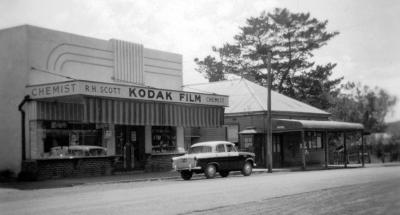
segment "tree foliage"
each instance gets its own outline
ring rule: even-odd
[[[209,55],[202,60],[194,59],[198,66],[197,71],[201,72],[211,81],[224,80],[223,74],[233,73],[255,81],[262,85],[267,84],[267,76],[265,71],[267,67],[267,53],[270,52],[272,56],[272,62],[271,66],[273,71],[272,81],[274,90],[289,96],[323,109],[327,108],[337,93],[335,89],[340,82],[342,78],[331,80],[329,79],[336,64],[317,65],[312,61],[313,51],[326,45],[329,40],[338,34],[338,32],[328,32],[326,29],[327,21],[320,21],[311,17],[309,13],[292,13],[286,9],[281,9],[277,8],[271,13],[262,12],[260,16],[247,19],[246,24],[240,28],[240,32],[234,36],[234,43],[225,43],[221,48],[212,47],[215,57]]]
[[[224,67],[222,63],[223,62],[217,62],[215,58],[216,57],[208,56],[201,60],[201,61],[197,58],[196,57],[195,61],[198,65],[198,66],[197,70],[204,74],[207,79],[211,82],[219,81],[221,80],[225,80],[224,73],[223,74]]]
[[[196,58],[197,70],[208,78],[211,82],[225,79],[225,74],[235,74],[251,80],[265,86],[267,82],[267,54],[271,52],[272,60],[271,66],[273,75],[272,79],[273,89],[281,93],[332,113],[334,118],[338,120],[363,123],[365,128],[373,132],[383,131],[385,127],[384,121],[387,114],[393,107],[396,102],[396,98],[390,95],[383,89],[369,87],[354,83],[347,83],[338,88],[343,78],[332,79],[331,77],[336,64],[331,62],[324,65],[317,65],[312,59],[314,51],[326,45],[328,41],[336,36],[339,32],[329,32],[326,28],[328,21],[324,20],[321,21],[311,17],[309,13],[293,13],[286,9],[277,8],[272,13],[262,12],[259,16],[247,18],[245,25],[240,27],[239,33],[234,36],[234,42],[224,44],[220,47],[212,47],[212,54],[207,56],[203,59]]]
[[[396,103],[397,99],[396,97],[391,95],[383,89],[377,87],[371,88],[360,83],[349,82],[341,86],[343,87],[343,92],[337,96],[334,103],[335,105],[330,108],[330,111],[336,119],[353,122],[358,122],[363,124],[368,131],[375,132],[384,132],[386,127],[385,120],[387,115],[392,109]]]

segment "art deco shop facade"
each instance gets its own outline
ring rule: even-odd
[[[0,146],[0,169],[10,169],[16,172],[27,169],[43,178],[85,174],[94,175],[109,174],[112,168],[124,170],[137,169],[153,171],[169,168],[170,157],[180,153],[191,143],[192,128],[210,128],[223,126],[224,107],[228,106],[228,96],[182,91],[182,55],[146,48],[142,45],[114,39],[102,40],[25,25],[7,29],[0,30],[0,58],[1,118],[0,132],[2,139]],[[71,156],[69,148],[80,146],[106,149],[106,154],[92,154],[88,156]]]

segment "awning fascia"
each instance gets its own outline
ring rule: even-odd
[[[282,119],[273,119],[273,131],[276,132],[294,131],[309,130],[317,130],[340,131],[361,131],[365,130],[363,125],[359,123],[355,123],[335,121],[326,121],[308,120],[304,120]]]
[[[240,131],[239,134],[244,135],[251,135],[257,134],[261,134],[265,133],[263,132],[259,129],[255,128],[257,127],[249,126],[251,127],[246,127],[245,129]]]
[[[255,129],[245,129],[241,131],[238,133],[242,135],[251,134],[249,135],[254,134],[258,134],[263,132],[260,132]]]

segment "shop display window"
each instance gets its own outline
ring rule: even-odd
[[[176,151],[177,147],[176,142],[176,129],[175,127],[167,126],[153,126],[152,129],[152,152],[156,153],[165,152],[172,152]]]
[[[280,153],[281,151],[281,137],[278,135],[273,135],[272,140],[272,151],[275,153]]]
[[[323,148],[322,137],[322,133],[320,132],[307,132],[306,135],[305,139],[306,143],[306,147],[309,149],[319,149]]]
[[[47,158],[53,158],[69,156],[101,156],[106,155],[106,149],[103,145],[103,126],[94,124],[84,124],[63,122],[51,121],[43,121],[39,124],[42,131],[41,141],[43,145],[43,150],[40,157]]]
[[[255,151],[254,150],[253,141],[254,143],[254,136],[252,135],[243,135],[244,149],[241,150],[243,150],[251,152]]]

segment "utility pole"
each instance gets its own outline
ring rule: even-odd
[[[271,67],[271,52],[269,51],[267,56],[268,66],[268,85],[267,83],[268,91],[268,108],[267,131],[267,158],[266,156],[268,172],[271,173],[272,173],[272,160],[273,162],[272,155],[272,122],[271,103],[271,90],[272,86]]]

